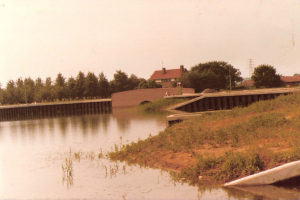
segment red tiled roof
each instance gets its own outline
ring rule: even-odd
[[[254,81],[252,80],[246,80],[244,81],[239,85],[244,86],[253,86]]]
[[[282,76],[281,79],[283,81],[286,83],[296,82],[300,82],[300,76]]]
[[[283,82],[288,83],[296,82],[300,82],[300,76],[283,76],[281,77],[280,77]],[[254,81],[250,80],[246,80],[242,82],[241,85],[244,86],[253,86]]]
[[[163,75],[163,70],[156,70],[152,75],[150,78],[150,80],[164,79],[177,78],[181,76],[181,72],[180,69],[170,69],[165,71],[167,72],[164,74]]]

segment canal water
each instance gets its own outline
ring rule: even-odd
[[[168,172],[157,169],[146,168],[135,165],[130,165],[123,162],[113,162],[104,157],[105,152],[113,150],[123,144],[127,144],[138,140],[147,138],[149,134],[154,135],[165,129],[166,124],[165,119],[168,113],[164,112],[152,114],[142,114],[133,109],[115,109],[111,114],[83,115],[20,121],[0,122],[0,199],[132,199],[258,199],[272,199],[265,191],[278,191],[286,197],[299,197],[299,192],[292,190],[270,186],[265,188],[247,188],[237,189],[233,188],[192,186],[177,180],[173,180]]]

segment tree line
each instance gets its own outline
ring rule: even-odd
[[[93,72],[89,72],[85,75],[81,70],[75,78],[71,77],[67,79],[60,73],[59,73],[53,82],[49,76],[44,82],[41,78],[37,78],[34,82],[30,77],[24,79],[20,78],[15,81],[11,80],[7,83],[6,88],[0,88],[0,104],[20,104],[36,102],[49,102],[67,100],[75,100],[99,98],[109,98],[112,93],[136,89],[151,88],[158,88],[163,87],[152,80],[147,80],[143,78],[139,78],[133,74],[129,76],[124,72],[117,70],[112,81],[108,81],[102,71],[97,77]],[[237,83],[243,81],[240,70],[235,68],[229,63],[222,61],[210,61],[212,62],[200,63],[192,67],[189,71],[185,71],[177,81],[172,83],[173,88],[177,86],[177,82],[181,82],[181,86],[188,88],[194,88],[196,93],[202,92],[203,90],[208,88],[217,90],[224,89],[236,89]],[[255,68],[251,78],[254,82],[254,86],[258,88],[261,87],[279,87],[284,85],[280,78],[280,75],[276,74],[276,70],[273,66],[267,65],[260,65]]]
[[[75,100],[101,98],[109,98],[112,93],[135,89],[150,88],[156,88],[163,87],[152,80],[147,80],[143,78],[139,78],[133,74],[129,76],[124,72],[117,70],[112,81],[108,81],[102,71],[97,77],[94,73],[90,72],[86,74],[80,71],[76,77],[65,78],[60,72],[54,81],[52,81],[51,77],[47,77],[44,82],[41,78],[37,78],[34,82],[30,77],[24,79],[19,78],[15,81],[9,80],[5,88],[0,88],[0,104],[20,104],[38,102],[50,102],[66,100]]]

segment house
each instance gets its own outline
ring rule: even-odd
[[[289,87],[292,86],[300,86],[300,76],[282,76],[280,77],[283,82],[284,82],[285,86]],[[247,80],[243,81],[240,85],[242,86],[249,87],[253,86],[254,81],[250,80]]]
[[[300,76],[282,76],[281,79],[285,84],[285,86],[289,87],[290,86],[300,86]]]
[[[163,88],[173,87],[172,86],[172,82],[177,81],[179,77],[184,73],[182,72],[188,71],[183,67],[185,66],[181,65],[180,68],[176,69],[172,69],[166,70],[166,68],[162,68],[162,70],[157,70],[151,75],[150,80],[155,80],[156,83],[161,84]]]

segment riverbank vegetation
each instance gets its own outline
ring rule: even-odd
[[[199,117],[179,123],[167,128],[155,136],[150,136],[145,140],[141,140],[117,148],[108,154],[112,160],[124,160],[131,163],[136,163],[147,166],[162,168],[173,172],[175,178],[187,180],[191,183],[214,184],[220,184],[240,178],[248,175],[293,161],[300,159],[300,136],[299,132],[300,124],[300,92],[285,96],[281,96],[273,100],[263,101],[255,103],[248,107],[242,108],[234,108],[231,112],[225,111],[205,113]]]

